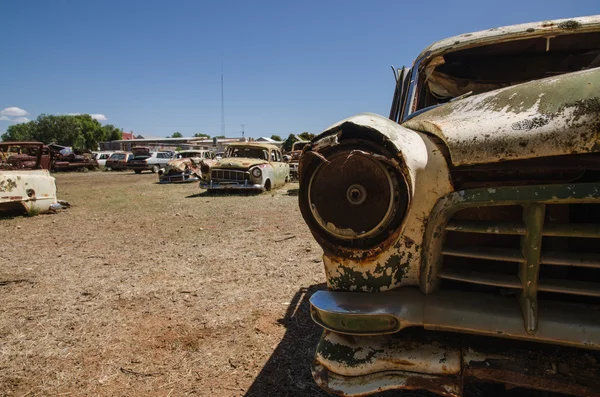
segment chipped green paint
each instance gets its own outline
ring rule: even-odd
[[[581,115],[597,111],[598,97],[598,86],[592,82],[600,81],[600,68],[579,72],[571,73],[549,78],[537,80],[505,88],[447,103],[426,112],[411,119],[415,121],[433,119],[444,118],[458,112],[463,112],[467,110],[480,111],[487,111],[518,114],[529,110],[537,105],[537,112],[543,115],[550,115],[561,112],[568,108],[575,108],[575,112]]]
[[[557,26],[562,29],[569,29],[569,30],[573,29],[577,29],[582,27],[582,24],[579,22],[575,20],[568,20],[560,23]]]
[[[372,272],[363,270],[358,267],[352,267],[341,264],[337,269],[338,276],[331,276],[328,280],[331,288],[335,290],[356,290],[368,292],[377,292],[390,289],[393,285],[400,285],[402,281],[407,275],[414,260],[415,253],[420,251],[421,247],[409,238],[409,242],[400,239],[394,246],[397,251],[388,258],[383,265],[378,263],[375,267]]]
[[[376,354],[381,353],[385,350],[381,349],[375,349],[369,348],[369,352],[364,352],[363,347],[353,348],[346,345],[334,343],[326,339],[322,338],[319,343],[317,349],[317,354],[320,354],[324,359],[340,363],[349,367],[355,367],[370,362]]]
[[[18,187],[16,181],[13,180],[9,178],[8,179],[0,181],[0,192],[11,192]]]
[[[538,304],[537,300],[538,280],[540,265],[540,259],[542,244],[542,232],[544,223],[545,205],[538,203],[533,203],[524,206],[523,219],[527,232],[521,239],[521,249],[523,257],[525,261],[519,264],[519,277],[523,287],[520,297],[520,302],[526,331],[530,334],[534,334],[537,330],[538,320]]]

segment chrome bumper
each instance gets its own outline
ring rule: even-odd
[[[200,178],[196,176],[187,175],[182,173],[182,174],[163,175],[159,176],[159,184],[180,183],[185,183],[196,182],[200,181]]]
[[[531,334],[526,331],[517,298],[456,291],[439,291],[429,295],[425,295],[415,288],[403,288],[396,291],[373,293],[319,291],[311,297],[311,314],[315,322],[329,330],[340,333],[356,335],[369,335],[392,334],[409,327],[419,326],[429,330],[448,331],[523,340],[590,349],[600,350],[600,308],[586,305],[548,301],[539,301],[539,324],[537,332]]]
[[[326,329],[318,346],[313,367],[313,376],[320,386],[332,393],[347,396],[361,396],[390,389],[425,389],[445,396],[462,396],[463,379],[471,378],[529,388],[559,392],[583,396],[600,396],[600,332],[600,310],[589,306],[541,301],[538,333],[529,335],[526,331],[516,298],[452,291],[440,291],[426,296],[415,288],[406,288],[395,291],[371,293],[320,291],[311,296],[311,314],[314,320]],[[595,366],[592,378],[587,373],[578,378],[577,367],[588,368],[590,362]],[[561,374],[560,368],[571,368],[573,373]],[[531,345],[522,341],[544,342]]]
[[[217,182],[209,181],[211,182],[200,181],[200,188],[211,190],[252,190],[256,191],[257,190],[263,191],[265,190],[263,185],[250,183],[249,181],[244,181],[244,183],[236,182],[235,181],[229,182]]]

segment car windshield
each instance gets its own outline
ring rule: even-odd
[[[413,78],[417,75],[417,88],[412,93],[411,109],[405,114],[443,103],[464,95],[475,95],[501,88],[530,81],[600,66],[600,32],[593,32],[547,37],[540,37],[523,40],[501,42],[454,51],[428,59],[413,70]]]
[[[110,159],[113,160],[124,160],[126,156],[126,154],[122,153],[116,153],[112,155],[111,155]]]
[[[228,148],[226,157],[238,157],[253,158],[265,160],[268,160],[269,157],[267,149],[263,149],[251,147],[234,147],[232,148]]]

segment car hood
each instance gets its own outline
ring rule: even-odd
[[[184,172],[188,169],[199,169],[200,159],[190,158],[184,158],[180,159],[170,160],[167,164],[164,172],[167,173],[172,170],[179,172]]]
[[[211,168],[230,169],[247,169],[253,166],[269,163],[265,160],[253,158],[233,157],[229,157],[231,158],[226,158],[216,161],[212,165],[211,163]]]
[[[457,100],[426,111],[401,124],[413,130],[432,134],[443,140],[449,150],[452,164],[457,166],[550,156],[596,152],[600,151],[600,67],[520,84]]]

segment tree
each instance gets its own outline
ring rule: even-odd
[[[294,134],[290,133],[288,137],[284,142],[282,146],[282,148],[283,150],[288,152],[291,151],[293,143],[299,140]]]
[[[215,138],[222,139],[227,138],[223,135],[219,135],[215,136]]]
[[[174,132],[171,137],[172,138],[181,138],[184,136],[179,132]]]
[[[210,139],[210,135],[203,133],[197,133],[193,135],[195,136],[193,137],[198,137]]]
[[[36,120],[21,124],[15,124],[8,127],[6,131],[1,137],[3,141],[38,141],[48,144],[54,142],[60,145],[67,146],[71,146],[77,149],[87,149],[94,150],[98,148],[98,143],[103,141],[121,139],[122,135],[121,131],[113,125],[102,126],[98,121],[87,114],[81,115],[49,115],[41,114]]]
[[[313,139],[315,136],[316,135],[308,132],[303,132],[297,136],[302,140],[308,141]]]
[[[276,141],[282,141],[282,138],[278,135],[271,135],[271,137],[270,138]]]

